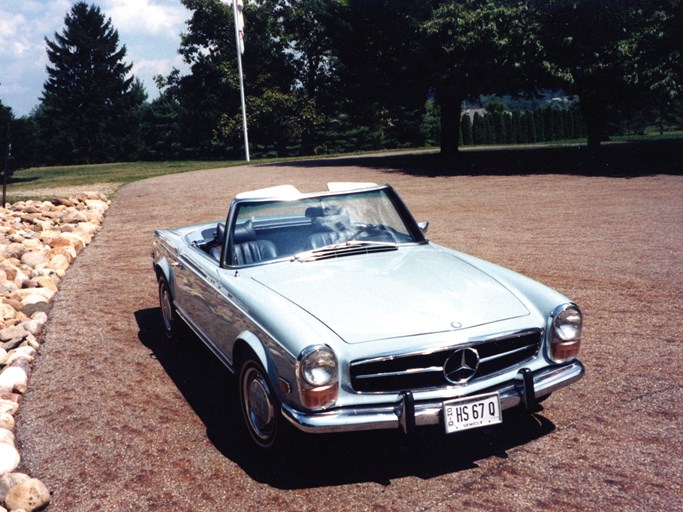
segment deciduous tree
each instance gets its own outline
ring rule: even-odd
[[[632,7],[638,0],[606,0],[598,2],[593,0],[540,0],[536,8],[540,13],[543,43],[549,58],[554,64],[559,83],[566,91],[579,97],[581,111],[587,126],[588,147],[596,148],[606,139],[608,125],[620,105],[634,97],[625,79],[625,61],[620,52],[621,41],[638,25]]]
[[[648,0],[634,6],[635,15],[640,21],[622,43],[620,49],[626,64],[626,80],[634,86],[640,88],[646,102],[642,107],[648,108],[657,113],[656,120],[662,135],[666,121],[679,124],[683,123],[683,0]]]
[[[181,0],[192,14],[181,40],[180,54],[190,66],[190,74],[182,75],[176,70],[160,82],[167,95],[181,107],[182,119],[188,131],[184,145],[192,150],[197,156],[212,157],[224,156],[242,147],[242,123],[233,13],[231,5],[214,0]],[[242,60],[250,141],[256,148],[281,150],[288,144],[299,113],[294,89],[295,73],[282,24],[283,0],[264,0],[257,3],[245,2],[244,10],[245,26],[245,52]]]
[[[468,0],[460,2],[448,2],[435,9],[430,19],[423,24],[423,31],[427,38],[428,53],[431,58],[431,75],[437,88],[437,98],[441,106],[441,152],[447,156],[457,153],[458,130],[462,103],[465,99],[482,94],[513,92],[533,88],[535,81],[528,78],[538,76],[538,70],[542,68],[543,49],[537,37],[538,27],[534,13],[525,3],[493,2],[481,2],[477,0]]]

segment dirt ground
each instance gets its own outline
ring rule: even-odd
[[[153,510],[174,511],[264,510],[433,511],[464,510],[683,510],[683,176],[657,175],[626,178],[567,175],[456,176],[387,166],[365,159],[362,168],[349,159],[321,166],[314,163],[242,167],[166,176],[121,187],[107,215],[104,229],[69,270],[50,316],[44,346],[20,412],[17,431],[23,454],[22,469],[43,480],[54,495],[49,512]],[[174,347],[163,340],[150,253],[153,229],[224,218],[230,199],[236,192],[289,182],[306,191],[322,189],[329,180],[391,182],[419,220],[430,220],[429,238],[519,271],[554,287],[580,304],[586,317],[581,359],[588,366],[585,379],[553,395],[537,415],[506,414],[504,425],[447,437],[437,429],[424,429],[412,440],[393,432],[310,437],[285,458],[266,460],[251,448],[242,430],[232,378],[194,337]]]

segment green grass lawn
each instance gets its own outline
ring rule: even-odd
[[[41,191],[46,189],[66,187],[85,187],[96,184],[113,184],[115,188],[121,185],[147,178],[163,175],[203,169],[227,167],[244,164],[244,161],[179,161],[177,162],[139,162],[47,167],[30,168],[16,171],[8,184],[7,191],[8,202],[12,202],[17,199],[41,198]]]
[[[311,165],[365,165],[375,168],[390,168],[420,175],[501,174],[574,173],[589,175],[633,176],[647,174],[679,174],[683,172],[683,135],[679,132],[663,137],[634,137],[615,138],[613,144],[604,144],[599,154],[588,153],[584,141],[568,141],[518,146],[510,145],[493,147],[481,146],[461,149],[460,157],[455,158],[442,158],[435,147],[428,151],[414,149],[383,153],[343,155],[328,155],[314,159],[344,156],[342,160],[329,160]],[[16,171],[7,186],[7,202],[30,199],[51,199],[55,194],[50,189],[73,188],[78,187],[84,190],[93,185],[107,185],[108,195],[112,196],[121,185],[156,176],[199,170],[244,165],[244,160],[228,161],[198,161],[142,162],[32,168]],[[271,159],[252,161],[252,165],[312,159],[308,158]]]

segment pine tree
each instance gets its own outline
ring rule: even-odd
[[[480,112],[475,112],[473,120],[473,144],[477,145],[486,144],[486,124],[483,118],[479,113]]]
[[[485,138],[484,143],[488,145],[496,144],[496,132],[494,122],[494,117],[491,113],[486,113],[483,117],[484,121],[485,131]]]
[[[556,135],[555,120],[553,114],[553,108],[549,106],[542,110],[542,113],[544,125],[544,140],[548,141],[552,141],[557,139]]]
[[[525,124],[527,128],[527,143],[536,143],[538,139],[537,138],[535,117],[533,112],[527,111],[524,115]]]
[[[464,114],[461,119],[461,130],[460,128],[463,144],[464,145],[472,145],[473,143],[472,122],[470,118],[469,114]]]
[[[516,143],[517,135],[515,122],[514,124],[513,120],[513,115],[509,112],[505,112],[503,116],[505,131],[505,143],[510,144]]]
[[[535,140],[539,142],[546,140],[545,136],[546,130],[544,120],[544,111],[542,107],[540,107],[535,110],[533,114],[534,120],[534,128],[536,136]]]
[[[522,112],[514,111],[512,116],[512,120],[514,128],[515,137],[514,142],[519,144],[523,144],[527,142],[527,130],[525,120]]]
[[[506,128],[504,120],[504,112],[494,112],[493,114],[489,114],[492,116],[492,123],[493,127],[494,139],[495,144],[506,144]]]
[[[48,161],[52,163],[91,163],[131,159],[131,148],[137,146],[137,142],[131,140],[132,126],[146,95],[130,74],[132,65],[123,62],[126,52],[125,46],[119,47],[119,34],[112,26],[110,19],[106,19],[98,7],[77,2],[65,18],[65,29],[61,34],[55,33],[54,40],[46,39],[48,57],[51,64],[47,66],[48,78],[44,85],[42,101],[37,118],[45,141]]]

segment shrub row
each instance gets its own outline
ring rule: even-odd
[[[467,112],[461,117],[460,145],[511,144],[519,144],[585,138],[585,128],[581,114],[578,108],[566,109],[551,107],[545,107],[532,111],[518,112],[500,111],[480,113],[475,111],[473,115]]]

